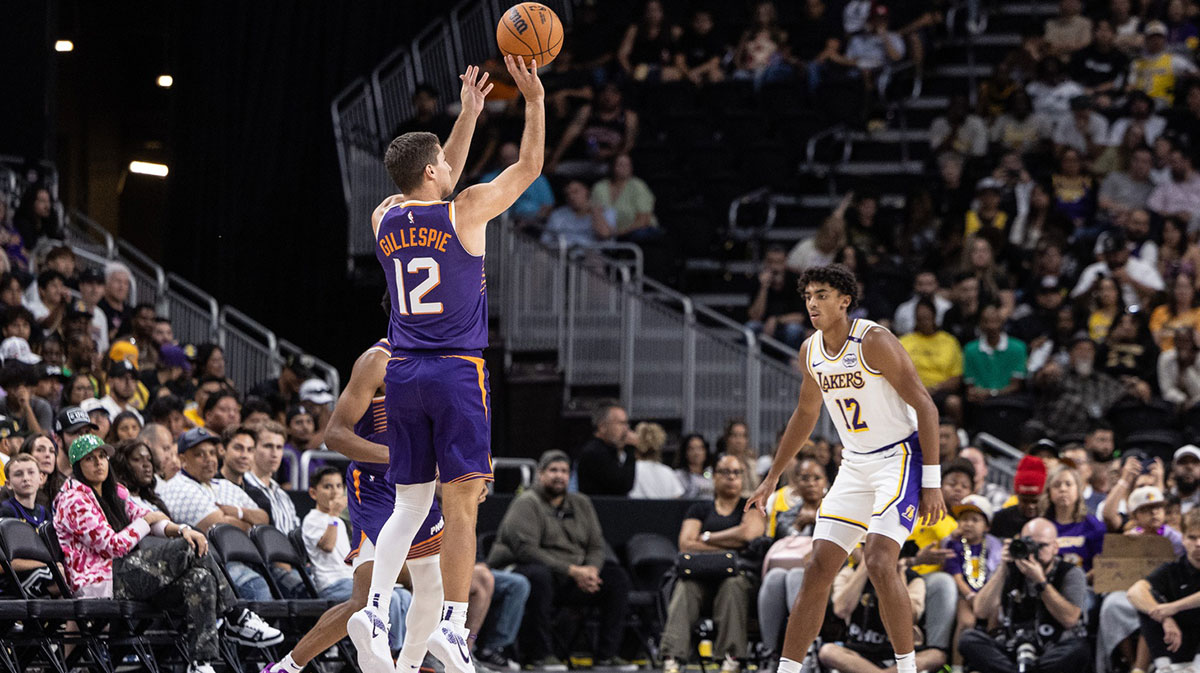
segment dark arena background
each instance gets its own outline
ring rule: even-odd
[[[488,417],[495,482],[481,508],[468,623],[477,670],[748,671],[872,673],[897,670],[867,562],[857,549],[837,574],[828,603],[797,604],[825,494],[864,424],[854,398],[822,411],[810,437],[782,442],[820,341],[799,279],[808,270],[840,263],[858,280],[849,318],[877,323],[897,337],[937,410],[944,518],[915,525],[897,568],[912,600],[919,671],[1200,673],[1200,67],[1200,2],[1191,0],[554,0],[515,10],[502,0],[249,2],[4,0],[0,13],[0,464],[0,671],[361,671],[344,620],[354,611],[351,516],[365,473],[338,451],[355,420],[364,436],[387,425],[382,402],[349,384],[356,359],[388,332],[371,212],[397,190],[382,161],[393,137],[428,130],[445,143],[462,108],[459,74],[478,65],[492,83],[455,191],[492,180],[521,157],[526,102],[504,65],[496,36],[555,58],[541,69],[547,133],[539,177],[486,231]],[[784,647],[791,611],[825,624],[806,653]],[[825,388],[876,386],[873,371],[849,350],[843,373]],[[768,476],[767,518],[743,508]],[[393,613],[393,646],[403,641],[403,618]],[[539,16],[537,38],[519,31]]]

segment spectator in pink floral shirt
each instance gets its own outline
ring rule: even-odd
[[[248,610],[236,607],[237,598],[207,549],[206,537],[188,526],[171,523],[164,513],[151,511],[130,500],[127,488],[118,484],[108,465],[114,449],[94,434],[75,438],[68,451],[73,472],[55,501],[54,523],[65,557],[68,582],[76,597],[148,600],[164,606],[183,604],[187,613],[185,634],[193,661],[188,671],[212,672],[209,662],[218,656],[218,618],[224,619],[223,637],[254,647],[266,647],[282,642],[282,633]],[[165,544],[150,546],[138,545],[148,534],[170,539]]]

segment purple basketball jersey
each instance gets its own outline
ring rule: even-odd
[[[406,201],[391,208],[382,216],[377,235],[376,255],[387,278],[391,307],[388,342],[395,351],[453,350],[480,351],[487,347],[487,300],[483,256],[474,256],[467,252],[458,239],[454,224],[454,207],[452,202]]]

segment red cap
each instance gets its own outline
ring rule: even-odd
[[[887,17],[889,12],[888,8],[885,4],[879,3],[875,3],[871,9],[872,16],[877,17]]]
[[[1022,458],[1018,464],[1014,480],[1014,492],[1019,495],[1037,495],[1042,493],[1046,481],[1047,473],[1045,464],[1041,458],[1027,455]]]

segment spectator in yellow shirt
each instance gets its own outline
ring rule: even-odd
[[[912,359],[917,372],[923,384],[947,416],[961,418],[961,398],[960,393],[963,370],[963,352],[957,339],[946,331],[937,329],[936,318],[936,307],[931,299],[922,297],[917,303],[915,310],[915,331],[900,337],[900,342]]]

